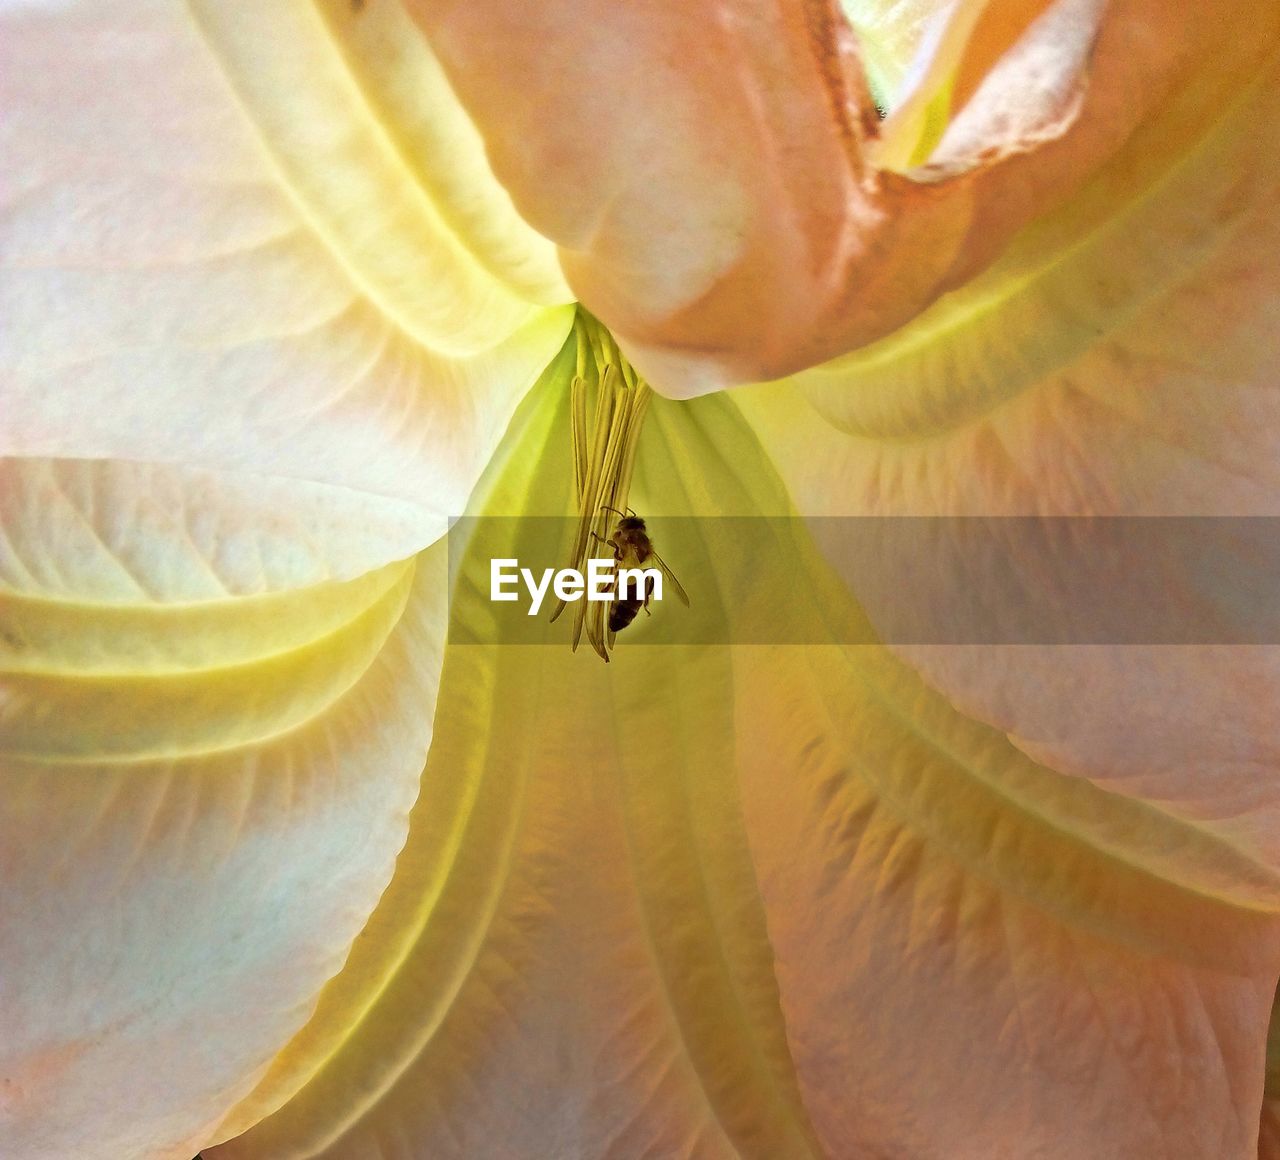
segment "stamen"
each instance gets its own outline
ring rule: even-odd
[[[580,309],[575,322],[577,361],[570,399],[572,454],[579,520],[571,552],[570,567],[585,572],[589,558],[613,558],[607,544],[612,518],[609,508],[626,512],[639,437],[652,392],[624,358],[608,330]],[[608,602],[580,600],[576,603],[571,647],[576,651],[584,630],[593,649],[607,662],[613,634],[608,631]],[[558,601],[550,619],[556,620],[566,607],[566,600]]]

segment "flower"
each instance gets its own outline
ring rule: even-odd
[[[634,646],[608,668],[567,648],[445,643],[448,516],[565,514],[571,503],[566,343],[580,298],[659,392],[636,464],[635,501],[655,516],[1275,516],[1278,12],[1239,0],[849,4],[886,119],[879,125],[843,18],[821,0],[722,2],[263,0],[250,11],[211,0],[2,0],[0,16],[0,879],[0,1137],[5,1157],[528,1157],[1244,1157],[1280,1144],[1263,1061],[1277,973],[1276,652],[1261,645],[848,645],[849,623],[879,623],[911,595],[943,604],[989,580],[940,566],[878,590],[886,574],[785,523],[788,568],[707,566],[692,536],[680,561],[725,587],[697,604],[730,625],[782,619],[797,644]],[[1189,616],[1230,617],[1236,597],[1183,570],[1173,591]],[[1059,603],[1053,581],[1005,554],[1014,601]],[[1255,584],[1259,544],[1232,532],[1214,564]],[[455,598],[454,624],[485,640],[492,608]],[[1113,577],[1148,563],[1122,549]]]

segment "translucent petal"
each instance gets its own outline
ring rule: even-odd
[[[217,1160],[368,1156],[399,1160],[500,1154],[577,1157],[992,1156],[1013,1138],[1054,1156],[1243,1156],[1253,1142],[1262,1095],[1262,1047],[1280,949],[1280,876],[1205,832],[1032,762],[996,730],[962,716],[882,648],[620,645],[609,666],[566,647],[453,644],[446,660],[439,727],[405,853],[349,968],[328,987],[318,1014],[216,1136],[258,1124],[210,1153]],[[632,498],[643,512],[787,513],[790,500],[737,411],[723,396],[683,405],[654,401]],[[693,538],[669,549],[694,597],[729,618],[766,615],[812,637],[831,621],[862,615],[819,562],[798,521],[777,559],[703,559]],[[568,448],[564,393],[530,402],[521,440],[483,500],[491,514],[566,512],[572,465],[539,449]],[[493,638],[494,605],[457,589],[452,621],[468,640]]]
[[[216,1135],[228,1137],[273,1110],[256,1128],[205,1154],[215,1158],[328,1156],[437,1157],[492,1155],[624,1157],[645,1154],[768,1158],[818,1156],[794,1085],[756,890],[736,802],[729,650],[647,646],[624,651],[603,678],[596,657],[571,653],[566,642],[555,646],[451,645],[436,734],[410,836],[393,881],[346,970],[329,986],[317,1015]],[[536,400],[486,502],[486,512],[557,514],[567,510],[570,483],[566,393],[555,389]],[[685,489],[701,486],[692,434],[674,447],[656,443],[636,496],[648,507],[690,502]],[[483,634],[492,609],[485,594],[464,602],[455,592],[454,623]],[[717,477],[731,502],[751,502],[722,466]],[[728,434],[736,429],[712,414],[712,429]]]
[[[256,5],[250,20],[211,0],[197,0],[191,5],[200,26],[295,197],[303,202],[308,218],[340,258],[359,273],[371,293],[411,334],[429,327],[428,344],[452,350],[478,333],[486,346],[507,319],[528,316],[507,302],[503,290],[541,304],[571,302],[552,245],[523,222],[489,169],[480,136],[457,101],[430,48],[399,3],[353,4],[349,0],[269,1]]]
[[[1094,102],[1091,112],[1104,123],[1081,127],[1082,133],[1116,130],[1105,121],[1124,122],[1114,111],[1099,115],[1097,85],[1118,80],[1100,66],[1095,76],[1091,59],[1096,52],[1117,51],[1104,24],[1105,0],[985,0],[957,5],[930,27],[934,37],[924,46],[898,106],[890,114],[870,152],[879,167],[907,172],[922,163],[941,173],[956,174],[1013,154],[1028,153],[1067,134],[1088,100]],[[1177,68],[1177,59],[1165,59],[1166,67]]]
[[[420,546],[426,523],[417,504],[339,487],[274,476],[211,471],[178,465],[89,459],[61,460],[0,458],[0,588],[50,602],[84,607],[48,638],[87,659],[109,606],[194,603],[265,594],[332,581],[351,580],[395,560],[407,558]],[[270,613],[255,621],[243,604],[247,638],[269,626]]]

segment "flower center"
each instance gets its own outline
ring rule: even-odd
[[[587,559],[612,556],[606,544],[611,526],[626,511],[638,440],[653,391],[624,358],[610,332],[579,306],[574,326],[577,354],[576,368],[571,388],[571,441],[578,519],[569,566],[582,572]],[[585,627],[589,643],[607,662],[613,634],[608,630],[606,605],[581,601],[575,603],[573,646],[576,650]],[[550,618],[555,621],[567,605],[560,599]]]

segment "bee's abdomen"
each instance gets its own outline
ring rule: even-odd
[[[609,621],[609,630],[616,633],[630,625],[637,615],[641,606],[641,601],[630,599],[615,601],[610,608]]]

